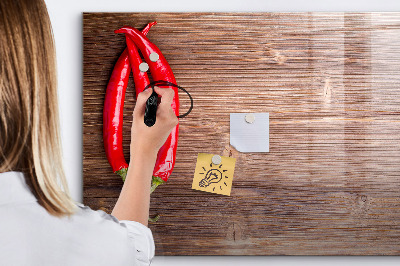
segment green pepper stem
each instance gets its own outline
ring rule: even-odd
[[[164,183],[166,182],[159,177],[152,176],[151,193],[160,185]],[[150,216],[148,220],[150,222],[157,222],[159,220],[160,216],[158,213],[157,215],[152,218]]]
[[[151,192],[150,193],[154,192],[155,189],[160,185],[166,182],[159,177],[152,176]]]
[[[126,178],[126,177],[128,169],[129,168],[123,168],[115,172],[116,173],[121,176],[121,177],[124,183]]]
[[[157,215],[151,218],[150,216],[148,219],[148,221],[151,222],[157,222],[159,219],[160,217],[161,216],[157,214]]]

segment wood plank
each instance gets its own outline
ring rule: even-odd
[[[155,20],[159,22],[147,35],[161,50],[173,69],[178,84],[190,91],[194,101],[194,108],[190,115],[180,120],[180,134],[175,169],[167,184],[159,187],[151,197],[151,214],[163,214],[159,222],[150,225],[156,242],[156,255],[400,255],[400,17],[400,13],[83,13],[84,68],[83,145],[84,203],[95,209],[112,210],[123,183],[112,171],[105,156],[102,139],[102,113],[105,89],[114,64],[125,46],[124,37],[112,32],[125,24],[141,29],[149,22]],[[229,112],[270,112],[270,153],[240,153],[229,145]],[[197,154],[201,152],[230,156],[237,159],[231,197],[211,194],[191,189]],[[131,116],[135,104],[133,83],[131,78],[125,101],[124,118],[124,154],[129,159]],[[185,112],[191,103],[185,93],[180,92],[181,112]]]

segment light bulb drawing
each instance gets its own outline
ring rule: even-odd
[[[200,187],[204,187],[204,188],[208,187],[212,184],[215,184],[213,191],[215,191],[215,187],[219,187],[222,192],[222,184],[220,184],[221,180],[223,183],[223,185],[227,186],[226,182],[222,181],[224,178],[228,178],[228,176],[224,176],[224,172],[228,171],[220,168],[224,165],[220,164],[219,167],[215,167],[217,168],[212,168],[213,164],[211,162],[210,167],[212,167],[208,170],[204,167],[202,167],[205,172],[198,174],[205,174],[204,178],[200,180],[199,185]]]

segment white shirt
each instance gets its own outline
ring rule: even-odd
[[[119,221],[115,217],[100,210],[94,211],[88,207],[78,204],[79,208],[73,216],[60,218],[51,215],[39,204],[27,185],[22,172],[0,173],[0,265],[91,265],[149,265],[154,255],[154,242],[151,230],[140,223],[132,221]]]

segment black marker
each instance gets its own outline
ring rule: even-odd
[[[179,118],[182,118],[186,116],[192,111],[193,107],[193,100],[189,92],[180,86],[171,82],[162,80],[157,80],[159,81],[154,81],[147,85],[144,89],[145,90],[151,87],[153,91],[149,98],[147,99],[146,104],[144,118],[144,122],[148,127],[152,127],[156,122],[156,116],[158,104],[158,95],[154,90],[154,86],[168,86],[175,87],[182,90],[186,93],[187,93],[190,99],[191,103],[191,105],[189,109],[185,114],[176,116]]]
[[[146,105],[144,117],[144,123],[149,127],[153,126],[154,125],[156,121],[156,117],[158,100],[158,95],[154,90],[154,88],[152,88],[153,90],[153,92],[147,100]]]

